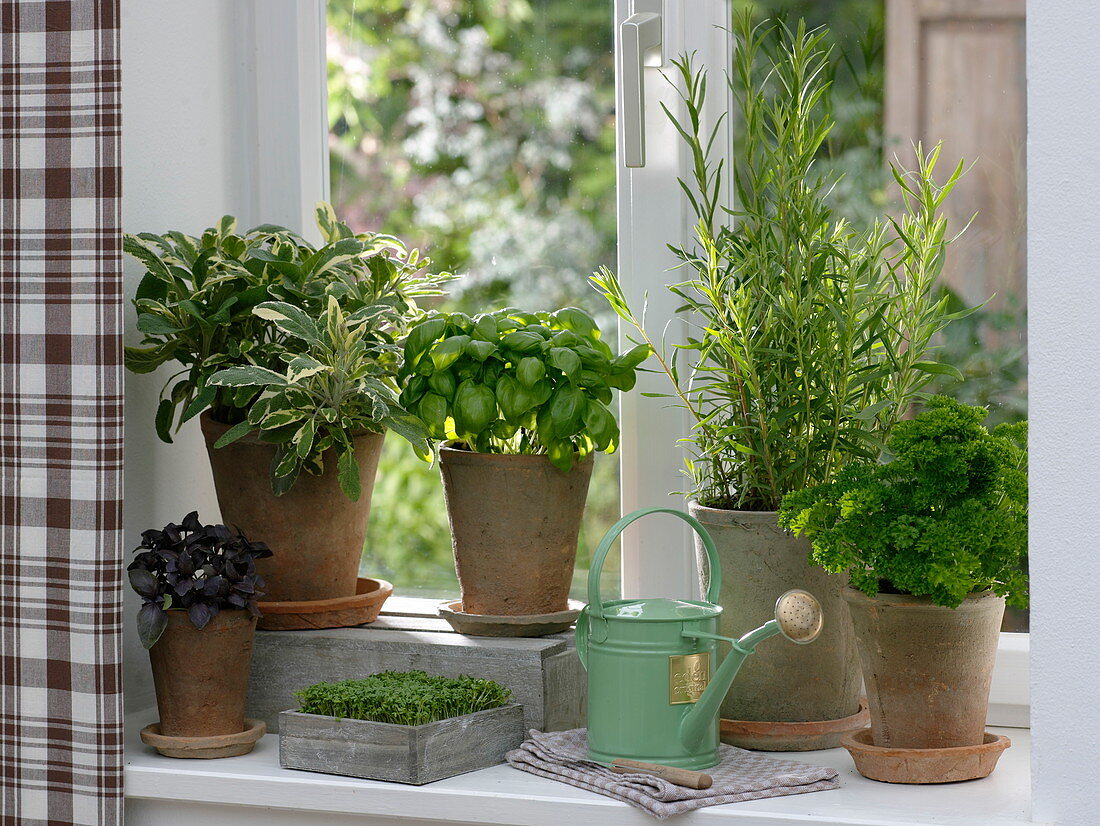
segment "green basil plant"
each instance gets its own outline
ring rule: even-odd
[[[215,385],[209,380],[217,371],[234,366],[256,366],[280,372],[299,351],[301,340],[254,310],[266,302],[282,302],[315,319],[328,312],[329,299],[334,297],[342,311],[373,327],[375,336],[392,342],[404,335],[409,324],[421,315],[415,300],[439,293],[439,285],[451,276],[427,274],[428,261],[393,237],[371,233],[356,234],[337,219],[328,203],[316,207],[316,223],[324,243],[317,247],[286,228],[265,224],[239,233],[234,217],[228,215],[196,238],[181,232],[126,234],[123,249],[147,269],[133,300],[142,344],[125,349],[125,365],[135,373],[149,373],[166,363],[175,362],[180,367],[163,386],[155,419],[158,436],[167,443],[178,426],[209,407],[215,420],[229,425],[244,422],[260,394],[260,386]],[[385,349],[381,373],[391,377],[396,370],[397,356]]]
[[[476,452],[510,454],[546,454],[554,465],[564,470],[594,451],[614,452],[619,440],[619,427],[610,409],[614,390],[630,391],[636,382],[636,369],[648,356],[651,348],[644,344],[618,355],[603,341],[597,323],[585,312],[576,308],[534,313],[509,308],[471,318],[463,313],[431,314],[411,330],[404,343],[404,363],[399,375],[402,406],[422,419],[432,440],[460,442]]]
[[[378,317],[394,310],[386,305],[364,307],[346,316],[335,296],[330,295],[321,323],[316,322],[303,310],[285,302],[264,302],[251,310],[300,346],[279,355],[285,364],[280,372],[256,365],[228,367],[209,377],[209,386],[259,394],[249,409],[245,420],[233,426],[214,443],[218,449],[256,431],[260,439],[278,446],[271,468],[272,488],[278,496],[290,489],[303,469],[318,475],[324,471],[323,455],[332,448],[337,451],[338,482],[348,499],[357,500],[361,494],[360,476],[352,438],[358,433],[391,430],[408,440],[422,457],[428,454],[427,434],[419,420],[407,413],[399,404],[391,379],[399,358],[399,347],[377,326]]]

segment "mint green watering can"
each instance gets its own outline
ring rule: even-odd
[[[780,633],[796,644],[811,643],[822,630],[823,620],[819,602],[806,591],[792,590],[778,597],[774,619],[736,640],[716,634],[722,608],[715,603],[720,591],[720,567],[714,542],[700,522],[678,510],[657,507],[640,510],[623,517],[605,534],[594,556],[588,578],[588,602],[576,625],[577,652],[588,673],[588,758],[604,763],[623,758],[696,770],[712,767],[719,762],[719,708],[745,658],[764,640]],[[706,552],[711,578],[705,601],[658,598],[602,601],[599,588],[601,570],[615,538],[633,521],[654,513],[667,513],[686,521],[699,535]],[[718,666],[718,642],[730,643],[731,648]]]

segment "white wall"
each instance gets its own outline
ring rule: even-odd
[[[123,226],[127,232],[178,230],[196,234],[226,213],[236,215],[245,226],[270,220],[299,230],[323,191],[324,123],[318,97],[324,75],[318,75],[314,99],[286,99],[287,70],[320,72],[323,39],[317,37],[318,51],[301,55],[286,46],[287,34],[304,25],[321,26],[321,0],[122,0]],[[205,521],[219,520],[206,454],[196,421],[189,422],[171,446],[159,442],[152,425],[159,390],[170,372],[164,368],[157,375],[126,376],[126,465],[125,536],[128,549],[136,545],[142,530],[178,520],[194,508]],[[128,711],[150,707],[153,703],[147,659],[132,628],[138,602],[127,587],[126,630],[126,699]],[[131,298],[143,271],[132,262],[126,262],[126,297]],[[132,310],[127,309],[127,344],[137,343]],[[283,106],[273,105],[283,95]]]
[[[1100,648],[1089,624],[1092,590],[1100,580],[1100,551],[1093,517],[1100,503],[1100,271],[1097,253],[1097,227],[1100,222],[1100,106],[1100,8],[1094,0],[1034,0],[1028,3],[1028,242],[1031,457],[1031,651],[1034,820],[1084,826],[1100,821],[1100,749],[1096,746],[1100,725],[1097,683],[1100,678]]]

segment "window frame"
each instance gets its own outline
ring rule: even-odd
[[[1095,331],[1100,328],[1100,285],[1095,276],[1095,230],[1100,169],[1092,160],[1100,127],[1100,108],[1080,105],[1090,91],[1100,92],[1100,63],[1095,59],[1100,10],[1092,0],[1062,0],[1058,3],[1029,2],[1027,30],[1029,117],[1028,221],[1032,519],[1031,530],[1032,632],[1002,644],[992,698],[996,706],[1004,672],[1028,709],[1026,667],[1032,659],[1034,817],[1043,822],[1087,822],[1095,807],[1095,733],[1100,727],[1100,707],[1089,701],[1088,684],[1100,671],[1100,648],[1076,638],[1072,609],[1080,609],[1074,591],[1100,578],[1100,555],[1089,553],[1096,541],[1083,514],[1100,495],[1100,463],[1097,456],[1095,401],[1100,395],[1100,358]],[[224,173],[227,185],[213,193],[182,185],[166,171],[158,178],[161,151],[131,151],[125,163],[142,173],[128,175],[126,209],[148,217],[170,186],[177,196],[162,215],[203,221],[205,198],[241,202],[243,188],[255,187],[269,170],[252,157],[256,139],[244,137],[232,158],[219,157],[220,145],[202,156],[211,165],[192,171],[193,175]],[[178,447],[170,458],[149,445],[147,462],[127,479],[127,523],[155,524],[154,512],[176,513],[178,489],[212,504],[213,498],[197,433],[189,432],[181,466]],[[263,10],[298,39],[300,50],[324,49],[324,26],[298,28],[302,9],[323,15],[321,0],[264,0]],[[322,121],[317,131],[318,152],[310,162],[290,150],[282,156],[288,165],[312,164],[294,204],[304,213],[324,188]],[[200,99],[188,111],[216,136],[234,133],[221,101]],[[660,576],[646,574],[642,555],[628,542],[626,587],[666,587]],[[163,16],[129,3],[122,6],[124,31],[141,32]],[[163,90],[163,76],[151,74],[123,91],[131,100],[155,99]],[[296,108],[270,112],[254,128],[302,128],[301,112]],[[128,417],[144,424],[152,412],[147,399],[128,391]],[[240,63],[251,64],[254,43],[247,31],[224,47],[241,49]],[[316,76],[298,78],[317,92],[326,79],[323,60],[313,64]],[[127,650],[128,671],[146,672],[142,651]],[[645,453],[660,440],[650,434],[631,443]],[[127,673],[127,703],[152,697],[131,690],[132,674]],[[654,181],[638,177],[638,197],[649,186],[661,193]],[[142,134],[131,113],[123,133]],[[675,486],[662,483],[651,488],[662,497]],[[249,103],[249,87],[239,86],[239,100]],[[286,208],[286,204],[264,203],[265,211]],[[179,120],[182,138],[199,134],[184,131],[189,124]],[[145,110],[134,104],[127,111],[146,117]],[[643,246],[625,253],[643,259]],[[667,221],[678,200],[666,202]],[[696,0],[691,12],[706,20]],[[631,282],[629,287],[639,293],[645,286]],[[645,553],[668,553],[657,545]],[[254,84],[257,72],[244,70]],[[245,0],[256,10],[261,0]],[[656,262],[647,272],[661,272]]]

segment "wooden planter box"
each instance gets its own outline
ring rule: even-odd
[[[407,726],[285,711],[280,714],[280,764],[285,768],[420,785],[504,762],[505,753],[521,744],[525,733],[522,707],[516,703],[497,708],[417,726]]]

